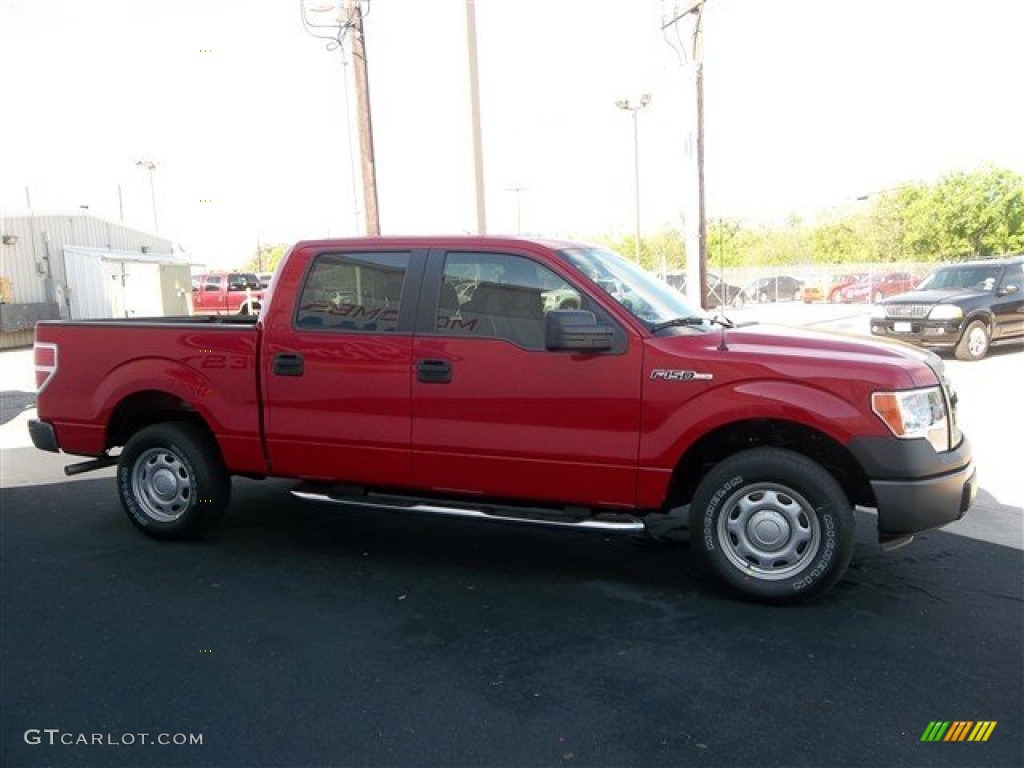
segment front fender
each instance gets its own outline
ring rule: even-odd
[[[671,408],[666,408],[664,403],[645,406],[644,425],[640,449],[640,465],[670,471],[693,444],[706,434],[730,423],[754,420],[781,420],[798,423],[824,433],[842,445],[847,445],[853,436],[888,435],[887,427],[869,410],[870,395],[865,386],[851,381],[851,393],[845,397],[804,382],[769,380],[756,380],[732,383],[709,389]]]

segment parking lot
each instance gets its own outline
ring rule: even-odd
[[[869,511],[858,511],[858,545],[846,577],[821,600],[793,608],[764,607],[735,599],[696,567],[685,545],[650,545],[644,540],[432,520],[374,511],[340,512],[294,500],[288,482],[237,480],[228,517],[206,539],[193,544],[160,543],[138,535],[119,510],[110,469],[68,480],[59,470],[74,459],[42,453],[29,446],[25,429],[32,384],[30,351],[0,352],[2,512],[2,765],[355,765],[396,766],[684,765],[1019,766],[1024,738],[1024,538],[1019,451],[1024,350],[1001,349],[977,364],[946,360],[961,398],[961,420],[973,444],[982,488],[967,518],[895,552],[878,552]],[[868,328],[865,308],[789,303],[728,312],[735,318],[862,333]],[[922,733],[933,720],[998,723],[985,743],[922,742]]]

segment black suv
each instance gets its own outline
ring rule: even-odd
[[[1024,341],[1024,254],[1006,258],[955,264],[936,269],[914,290],[882,301],[875,306],[871,322],[872,335],[894,338],[929,348],[953,349],[960,360],[977,360],[987,356],[990,344],[1015,339]]]

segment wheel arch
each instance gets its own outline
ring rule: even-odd
[[[962,336],[971,323],[978,321],[984,322],[991,338],[994,325],[995,316],[989,308],[983,307],[971,311],[966,314],[961,324],[960,336]]]
[[[694,442],[679,459],[672,472],[668,488],[667,506],[671,508],[682,506],[690,502],[700,482],[715,465],[724,459],[741,451],[759,447],[771,447],[784,448],[804,456],[820,464],[837,480],[852,504],[874,506],[876,502],[868,477],[851,452],[833,437],[813,427],[794,421],[776,418],[737,420],[718,426]]]
[[[183,422],[193,424],[202,429],[209,437],[214,445],[220,450],[214,431],[201,413],[180,396],[161,390],[147,389],[132,393],[122,398],[113,409],[107,424],[106,439],[106,447],[123,446],[134,435],[141,430],[154,424],[170,422]]]

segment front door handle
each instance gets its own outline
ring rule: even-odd
[[[302,376],[304,372],[304,362],[301,355],[292,353],[282,353],[275,355],[273,362],[273,374],[283,376]]]
[[[418,360],[416,365],[417,375],[417,380],[424,383],[450,383],[452,379],[452,367],[450,361],[444,360],[428,359]]]

